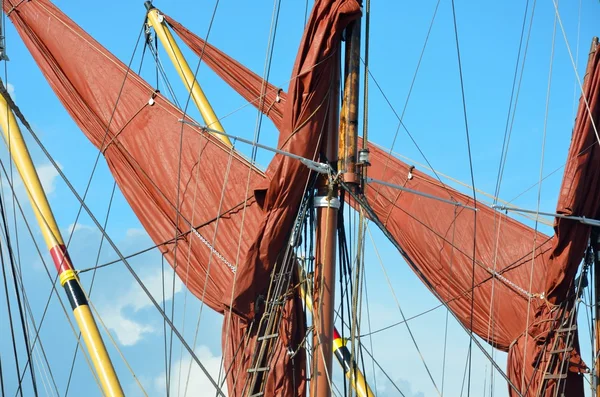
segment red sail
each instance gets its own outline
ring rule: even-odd
[[[328,105],[340,90],[332,81],[337,81],[338,57],[334,56],[340,48],[341,34],[346,26],[360,15],[360,6],[356,0],[317,0],[307,24],[292,73],[288,97],[280,127],[278,148],[311,159],[316,159],[319,155],[324,129],[330,110]],[[232,298],[228,294],[224,298],[225,305],[231,302],[232,310],[251,320],[261,309],[255,306],[258,294],[266,295],[271,272],[288,240],[311,172],[297,160],[277,154],[269,166],[267,173],[270,178],[263,186],[255,190],[255,195],[263,211],[262,223],[252,234],[252,243],[245,259],[238,269],[236,289]],[[277,350],[271,362],[276,365],[270,372],[276,371],[277,377],[271,376],[266,385],[266,395],[305,395],[305,385],[303,377],[304,366],[295,361],[284,351]],[[292,300],[288,300],[283,314],[281,342],[292,351],[298,348],[297,344],[305,334],[297,295]],[[233,346],[237,346],[242,340],[243,334],[231,335],[224,324],[223,337],[230,339]],[[233,390],[231,386],[236,381],[229,379],[230,391],[240,396],[244,386],[242,382],[238,382]],[[234,328],[241,329],[243,323],[239,317],[233,317]],[[244,356],[244,366],[248,365],[252,351],[247,349]],[[231,346],[225,354],[230,357],[235,355]],[[231,67],[240,67],[237,63]]]
[[[328,104],[332,94],[337,96],[337,91],[333,84],[338,60],[333,55],[339,50],[342,31],[349,23],[360,15],[360,6],[356,0],[319,0],[315,4],[304,33],[293,70],[278,144],[278,148],[309,159],[318,159],[325,123],[329,110]],[[297,160],[277,154],[266,172],[272,177],[267,183],[255,190],[256,197],[264,212],[261,224],[253,235],[251,246],[245,259],[240,265],[237,277],[238,281],[232,306],[235,311],[249,317],[253,317],[255,297],[265,290],[269,281],[268,276],[288,238],[300,204],[309,175],[309,169]]]
[[[260,211],[249,189],[249,199],[244,201],[249,174],[252,185],[264,179],[263,174],[218,140],[194,127],[180,123],[183,114],[47,0],[21,1],[4,1],[4,8],[42,71],[64,106],[91,142],[102,151],[121,190],[144,227],[190,290],[215,310],[223,311],[222,298],[231,288],[239,247],[241,253],[247,252],[249,244],[241,235],[258,228]],[[177,251],[174,245],[177,232]]]
[[[281,89],[270,84],[221,51],[197,36],[182,25],[170,17],[165,15],[165,19],[175,32],[202,60],[209,67],[243,97],[259,109],[273,121],[277,129],[281,129],[283,121],[283,111],[285,104],[286,96]]]
[[[473,257],[474,220],[472,211],[378,185],[373,183],[367,190],[366,194],[378,217],[382,220],[397,244],[402,247],[408,263],[431,291],[442,300],[449,302],[450,309],[466,327],[470,327],[472,316],[474,332],[494,346],[510,353],[508,372],[514,385],[523,391],[535,392],[540,382],[522,382],[522,364],[512,357],[532,354],[532,349],[526,350],[522,336],[526,328],[535,322],[535,312],[549,288],[545,275],[549,269],[548,259],[553,246],[552,239],[525,226],[511,218],[479,203],[477,219],[477,242],[473,312],[471,317],[471,292]],[[205,48],[205,63],[246,99],[255,104],[264,82],[252,72],[215,48],[207,44],[171,19],[172,27],[199,56],[201,48]],[[470,198],[417,171],[413,171],[411,180],[408,165],[369,144],[372,155],[369,176],[445,198],[450,198],[466,205],[474,205]],[[532,360],[526,364],[526,377],[531,378],[537,363]],[[573,396],[577,396],[577,380],[569,386]],[[529,308],[528,290],[533,291],[532,302]],[[271,116],[275,124],[279,127],[279,118]],[[268,91],[274,91],[274,86],[266,85]],[[275,103],[275,107],[282,107],[281,103]],[[578,359],[576,350],[572,356]],[[280,97],[285,98],[285,93],[281,92]],[[572,280],[573,273],[566,278]],[[239,90],[240,83],[245,89]]]
[[[600,219],[600,141],[597,128],[600,117],[600,53],[595,40],[588,62],[584,87],[579,106],[557,206],[557,214],[583,217],[594,219]],[[570,310],[575,299],[574,292],[577,287],[573,282],[587,247],[592,227],[575,220],[556,218],[554,228],[555,234],[545,280],[545,287],[548,304],[537,306],[535,322],[528,331],[530,336],[527,341],[520,340],[527,352],[526,363],[540,362],[541,371],[534,373],[526,366],[526,379],[534,378],[539,383],[548,361],[547,351],[555,336],[549,334],[551,328],[564,327],[560,319],[564,310],[562,306],[569,304],[566,310]],[[583,378],[576,373],[585,368],[579,356],[573,352],[570,358],[570,371],[568,375],[566,395],[583,395]],[[509,357],[518,369],[524,360],[522,355],[516,354]],[[544,396],[552,396],[556,394],[556,385],[553,381],[546,390]],[[559,347],[564,347],[562,342]]]

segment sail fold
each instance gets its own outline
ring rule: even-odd
[[[554,240],[478,202],[477,233],[474,232],[474,212],[464,208],[442,203],[373,183],[366,190],[367,199],[398,245],[402,248],[406,261],[429,289],[441,300],[447,302],[454,315],[469,329],[472,323],[474,333],[499,349],[510,353],[508,372],[512,381],[523,393],[527,390],[533,391],[540,383],[522,382],[521,376],[523,367],[513,356],[533,353],[531,348],[528,352],[522,339],[528,325],[534,324],[536,309],[547,295],[548,283],[545,275],[549,269],[549,260]],[[369,173],[371,177],[455,201],[470,206],[474,205],[473,200],[403,162],[368,142],[372,158]],[[201,48],[219,51],[219,65],[205,58],[208,65],[241,95],[258,108],[256,101],[262,90],[275,91],[275,87],[266,83],[258,76],[223,53],[204,42],[188,30],[182,29],[171,20],[176,31],[186,43],[194,42],[192,48],[199,56]],[[583,368],[576,348],[571,355],[573,362],[579,362],[572,369],[577,372]],[[531,374],[539,364],[531,360],[526,363],[527,374]],[[243,77],[244,90],[237,88],[239,82],[232,80],[232,76]],[[270,116],[276,126],[281,127],[277,117]],[[473,260],[473,238],[478,242]],[[222,73],[223,68],[232,68],[234,72]],[[286,99],[285,93],[280,91],[279,96]]]

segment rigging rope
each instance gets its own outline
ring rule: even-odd
[[[98,265],[103,245],[104,240],[104,236],[102,234],[96,257],[96,264],[93,271],[88,293],[87,294],[88,300],[89,302],[91,296],[98,268]],[[73,358],[70,369],[65,393],[65,397],[67,396],[70,386],[80,344],[79,342],[81,338],[81,331],[78,331],[78,335],[77,337],[78,343],[76,343],[75,350],[73,354]],[[112,206],[112,204],[116,189],[116,182],[113,182],[113,185],[105,218],[104,223],[104,229],[107,229],[108,221],[109,217]]]
[[[366,212],[371,221],[376,224],[386,237],[394,246],[402,256],[406,262],[421,279],[434,295],[443,305],[449,309],[449,302],[445,302],[430,284],[426,280],[418,269],[415,264],[387,229],[381,221],[364,196],[360,196],[352,190],[353,189],[340,179],[339,185],[348,192],[360,205]],[[474,336],[471,330],[461,322],[452,311],[453,316],[473,341],[480,349],[486,358],[491,362],[494,367],[504,378],[509,386],[519,397],[523,397],[519,390],[510,380],[506,374],[498,364],[491,358],[489,354],[478,340]],[[481,285],[482,282],[477,285]]]
[[[452,0],[452,11],[458,64],[462,103],[464,120],[470,172],[474,205],[477,209],[477,199],[476,195],[471,146],[469,131],[464,83],[458,33],[455,5],[454,0]],[[475,275],[477,238],[477,211],[474,211],[473,237],[472,278],[472,283],[470,315],[470,328],[471,335],[473,331],[474,297]],[[467,396],[470,396],[470,390],[472,363],[471,357],[472,351],[472,342],[474,338],[470,338],[468,351],[469,363],[469,369],[467,389]]]
[[[3,197],[0,201],[0,214],[2,221],[2,230],[6,244],[6,248],[10,265],[12,275],[13,285],[17,305],[24,344],[28,359],[31,362],[29,366],[31,380],[34,396],[38,395],[37,385],[32,362],[31,363],[32,350],[29,343],[29,337],[26,325],[26,320],[23,311],[23,302],[22,304],[18,280],[17,281],[18,274],[11,242],[10,235]],[[2,247],[0,247],[0,259],[3,269],[3,275],[5,278],[5,268],[6,266]],[[7,305],[11,305],[8,297],[8,291],[6,291],[7,295]],[[14,338],[12,319],[11,321],[11,332]],[[19,391],[21,391],[21,382],[19,382]],[[17,373],[19,373],[18,366],[17,367]],[[11,317],[9,309],[9,318]],[[5,289],[6,287],[6,278],[5,281]],[[8,107],[6,111],[10,111]],[[16,349],[16,345],[12,347]]]
[[[214,387],[218,390],[218,392],[222,397],[224,395],[210,374],[187,343],[181,334],[170,320],[139,277],[125,258],[120,250],[102,227],[100,223],[83,199],[76,190],[41,141],[12,99],[7,94],[5,88],[0,80],[0,92],[5,98],[8,104],[14,113],[34,139],[37,144],[56,170],[58,174],[78,201],[81,207],[88,215],[92,221],[104,236],[106,240],[114,251],[125,265],[143,291],[148,297],[154,306],[167,322],[177,337],[186,348],[192,357],[198,364],[200,368]]]
[[[555,10],[555,14],[562,32],[563,36],[576,77],[577,81],[582,92],[582,98],[584,101],[588,115],[594,131],[598,143],[600,146],[600,136],[597,129],[594,118],[592,114],[586,94],[584,91],[582,82],[578,73],[575,61],[574,61],[570,45],[567,38],[558,7],[558,0],[552,0],[554,5]]]
[[[34,234],[16,194],[15,187],[9,179],[9,174],[1,161],[0,166],[4,175],[6,176],[9,187],[19,211],[31,238],[37,253],[43,265],[51,285],[51,291],[45,305],[39,325],[36,327],[31,307],[27,306],[34,329],[36,328],[35,335],[32,345],[32,349],[34,349],[38,339],[43,353],[44,351],[40,335],[39,334],[47,313],[52,296],[55,292],[67,320],[75,336],[77,335],[76,332],[62,299],[56,290],[55,285],[58,279],[58,275],[53,279],[46,263],[45,259],[35,238]],[[101,386],[85,349],[83,349],[85,358],[89,368],[100,390]],[[30,361],[28,360],[20,376],[20,382],[24,378]],[[0,81],[0,91],[6,94],[4,89]],[[1,174],[0,176],[0,189],[3,193]],[[48,226],[47,220],[43,217],[43,222]]]
[[[404,116],[407,109],[408,105],[424,55],[430,36],[441,0],[437,0],[431,21],[425,39],[409,89],[401,114],[399,116],[391,103],[388,99],[383,90],[369,69],[365,67],[366,71],[365,74],[369,74],[375,83],[378,89],[398,120],[398,124],[391,145],[389,155],[393,151],[400,128],[403,127],[409,137],[423,158],[433,171],[433,167],[404,123]],[[386,172],[389,161],[386,161],[382,175]],[[452,197],[451,193],[446,189],[447,192],[450,198]],[[436,174],[436,176],[441,183],[440,177]]]
[[[523,61],[521,67],[521,71],[517,86],[517,78],[527,18],[527,13],[529,5],[529,0],[526,2],[517,54],[509,104],[507,115],[503,141],[494,196],[499,197],[505,167],[509,148],[510,139],[512,134],[517,106],[523,78],[533,23],[534,14],[537,1],[533,2],[531,17],[523,55]],[[498,204],[496,199],[493,204]],[[513,105],[514,98],[514,107]]]
[[[554,19],[549,67],[547,88],[545,110],[541,147],[541,151],[539,175],[537,201],[537,206],[536,211],[539,215],[541,200],[542,181],[545,155],[545,153],[549,108],[551,87],[555,49],[557,20],[556,15]],[[522,367],[521,378],[521,389],[524,390],[525,380],[525,370],[527,366],[526,359],[529,334],[531,303],[531,298],[528,299],[526,321],[525,336]],[[538,224],[536,220],[534,229],[533,244],[531,260],[529,284],[530,290],[533,283],[535,254],[537,238]]]
[[[375,241],[369,228],[367,226],[367,230],[375,251],[377,257],[381,266],[387,282],[395,301],[407,330],[412,341],[422,362],[431,381],[437,393],[437,394],[441,396],[441,393],[423,356],[412,331],[407,321],[394,290],[378,250],[376,246]]]

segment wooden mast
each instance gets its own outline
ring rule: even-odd
[[[315,259],[313,320],[315,329],[313,336],[313,374],[311,384],[311,397],[327,397],[331,396],[332,356],[334,333],[334,312],[337,220],[340,204],[337,184],[325,178],[319,187],[315,203],[317,213],[316,250]],[[339,131],[336,114],[338,107],[337,82],[332,86],[336,88],[330,94],[330,113],[326,146],[326,158],[334,166],[337,161],[337,167],[341,172],[343,180],[355,188],[359,187],[356,172],[358,129],[358,104],[360,48],[360,18],[349,25],[345,30],[346,50],[344,74],[344,88],[343,101],[339,120]]]

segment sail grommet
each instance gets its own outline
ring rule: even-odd
[[[408,177],[407,175],[408,180],[412,180],[414,176],[413,173],[414,168],[415,170],[415,166],[413,165],[411,165],[408,172]]]
[[[314,199],[314,207],[317,208],[321,208],[326,207],[338,209],[340,208],[340,202],[339,198],[335,197],[321,196],[316,196]]]

